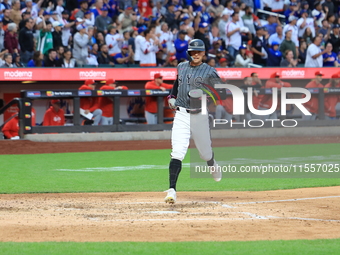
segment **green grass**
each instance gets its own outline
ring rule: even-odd
[[[40,255],[59,255],[96,254],[101,255],[105,254],[126,255],[131,254],[146,255],[178,255],[182,254],[189,255],[205,255],[222,254],[227,255],[232,254],[243,255],[262,255],[266,254],[275,255],[288,254],[292,255],[331,254],[339,254],[340,246],[340,239],[320,239],[318,240],[303,240],[281,241],[262,241],[240,242],[235,241],[229,242],[187,242],[165,243],[141,243],[133,242],[111,243],[104,242],[100,243],[47,242],[37,243],[0,243],[0,254],[13,255],[11,254]]]
[[[123,151],[79,153],[43,154],[15,155],[0,155],[0,174],[1,178],[0,193],[61,192],[107,192],[130,191],[164,191],[168,185],[168,167],[170,150],[145,150],[143,151]],[[214,182],[211,178],[190,178],[190,172],[188,167],[183,169],[178,182],[178,190],[185,191],[226,191],[231,190],[236,191],[251,190],[256,191],[263,190],[286,189],[306,187],[331,186],[340,185],[340,178],[225,178],[219,183]],[[246,158],[250,161],[262,160],[276,162],[282,162],[282,158],[300,157],[300,163],[323,163],[328,162],[332,155],[338,155],[339,144],[317,144],[314,145],[253,146],[245,147],[214,148],[217,160],[234,162],[237,158]],[[111,167],[133,167],[141,165],[155,165],[154,169],[144,169],[140,166],[137,170],[119,171],[106,171]],[[57,171],[57,169],[82,170],[80,171]],[[189,153],[188,153],[184,163],[189,163]],[[90,167],[90,171],[83,171]]]

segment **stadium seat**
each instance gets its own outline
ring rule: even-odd
[[[95,65],[83,65],[83,67],[91,67],[89,68],[98,67]]]
[[[114,67],[109,64],[99,64],[99,67],[105,67],[109,68]]]

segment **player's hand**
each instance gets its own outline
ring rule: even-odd
[[[176,109],[177,106],[175,105],[176,101],[176,99],[174,98],[170,98],[169,100],[168,98],[168,103],[170,108],[172,109]]]
[[[15,136],[10,138],[12,140],[19,140],[21,138],[19,136]]]
[[[85,110],[84,113],[87,114],[91,112],[89,110]]]

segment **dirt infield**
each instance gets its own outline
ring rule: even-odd
[[[166,193],[143,192],[135,193],[86,193],[64,194],[0,194],[0,241],[31,242],[56,241],[192,241],[260,240],[340,238],[340,187],[325,187],[288,190],[253,192],[178,192],[178,203],[169,206],[162,201]],[[0,154],[17,154],[97,151],[149,149],[170,149],[170,141],[148,141],[69,143],[36,143],[28,141],[0,141]],[[214,146],[239,146],[328,143],[340,143],[340,137],[305,137],[303,138],[286,138],[233,139],[214,141]]]
[[[178,192],[178,203],[174,205],[168,205],[163,202],[164,194],[160,193],[97,193],[75,194],[36,194],[0,195],[0,241],[36,242],[43,241],[153,241],[213,241],[246,240],[308,239],[329,238],[340,238],[340,187],[328,187],[326,188],[309,188],[303,189],[257,192]]]

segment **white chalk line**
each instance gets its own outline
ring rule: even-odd
[[[173,218],[155,219],[151,218],[152,219],[119,219],[109,220],[105,220],[98,218],[89,218],[89,220],[98,221],[102,221],[121,222],[140,222],[159,221],[215,221],[213,220],[220,221],[239,220],[254,220],[254,218],[187,218],[183,219]]]
[[[321,199],[334,198],[339,198],[340,196],[326,196],[324,197],[320,197],[302,198],[291,199],[279,200],[261,201],[242,202],[238,203],[231,203],[229,204],[238,205],[254,204],[263,203],[269,203],[286,202],[294,201],[311,200]],[[226,204],[225,206],[223,205],[221,206],[225,207],[228,207],[229,205]]]

